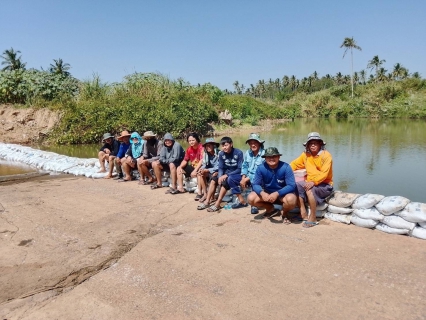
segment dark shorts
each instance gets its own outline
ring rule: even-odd
[[[329,196],[330,196],[333,191],[333,186],[325,183],[318,184],[320,185],[315,186],[311,189],[315,198],[316,202],[318,205],[324,203],[325,199]],[[296,183],[298,196],[302,198],[305,201],[307,201],[306,192],[304,188],[306,181],[301,181]]]
[[[166,163],[160,163],[163,169],[163,171],[171,172],[170,171],[170,164]],[[179,166],[180,162],[179,162],[175,161],[177,162],[173,162],[176,168]]]
[[[195,168],[191,165],[186,165],[184,169],[183,167],[183,170],[185,174],[186,177],[190,177],[191,173],[193,172]]]

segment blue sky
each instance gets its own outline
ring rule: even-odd
[[[322,76],[339,72],[350,75],[350,55],[342,59],[344,50],[339,47],[345,37],[353,37],[362,50],[354,52],[354,71],[365,69],[369,60],[375,55],[386,60],[385,68],[391,70],[394,64],[399,62],[411,72],[417,71],[426,78],[426,0],[338,1],[234,0],[183,0],[179,1],[93,0],[15,0],[1,2],[0,37],[0,51],[11,48],[21,51],[23,61],[27,63],[27,68],[47,68],[54,59],[61,58],[72,66],[71,74],[80,80],[90,79],[95,72],[106,82],[120,82],[125,75],[135,72],[159,72],[175,79],[181,77],[193,84],[209,82],[223,89],[232,89],[235,79],[246,85],[257,83],[258,79],[281,78],[285,75],[301,78],[316,71]]]

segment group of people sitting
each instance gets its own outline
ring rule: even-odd
[[[276,147],[265,148],[259,134],[251,133],[245,143],[250,147],[245,153],[234,147],[231,137],[224,137],[218,142],[208,137],[203,145],[197,133],[187,134],[188,147],[186,152],[170,133],[166,133],[161,141],[152,131],[145,132],[142,137],[137,132],[129,133],[125,129],[117,139],[109,133],[105,133],[102,140],[104,144],[99,151],[100,172],[107,172],[105,179],[111,179],[115,167],[117,174],[116,178],[120,183],[132,180],[131,171],[137,168],[140,175],[139,184],[150,185],[151,189],[162,188],[162,171],[169,171],[172,183],[166,193],[174,194],[185,193],[184,177],[196,178],[198,185],[195,200],[199,202],[197,209],[217,213],[221,208],[220,204],[230,189],[237,200],[232,205],[233,210],[251,205],[251,214],[258,214],[260,209],[266,209],[261,218],[272,218],[280,215],[284,224],[290,224],[294,219],[303,220],[303,227],[308,228],[317,225],[316,212],[317,205],[322,204],[333,191],[332,155],[324,148],[326,144],[318,132],[310,132],[304,145],[305,149],[300,156],[289,163],[280,160],[281,154]],[[296,182],[294,171],[306,169],[306,177]],[[288,215],[297,205],[300,209],[300,216],[294,218]],[[241,194],[245,189],[252,190],[246,198]],[[310,212],[309,216],[305,203],[309,204]],[[109,164],[108,173],[105,165],[107,161]],[[281,210],[274,205],[282,206]]]

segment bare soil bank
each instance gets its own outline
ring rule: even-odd
[[[174,195],[164,194],[165,189],[151,190],[134,182],[118,183],[112,180],[96,180],[66,176],[53,179],[41,178],[20,183],[0,183],[0,282],[0,316],[4,319],[301,319],[309,318],[322,319],[338,318],[359,319],[420,319],[426,317],[426,305],[423,300],[426,293],[426,241],[325,221],[310,229],[303,229],[300,224],[284,225],[252,216],[248,208],[211,213],[197,210],[192,194]]]

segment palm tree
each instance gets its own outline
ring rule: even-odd
[[[233,85],[237,94],[239,94],[240,90],[239,84],[238,80],[234,82]]]
[[[71,68],[70,64],[66,63],[65,64],[61,58],[57,59],[59,60],[53,59],[54,63],[55,64],[50,64],[49,71],[52,73],[65,76],[70,76],[70,73],[67,71]]]
[[[364,69],[359,72],[360,78],[361,81],[364,86],[366,83],[366,71]]]
[[[421,76],[419,72],[415,72],[412,74],[412,78],[421,79]]]
[[[386,75],[387,70],[383,67],[378,70],[377,75],[376,77],[377,81],[382,82],[384,82],[388,80],[387,76]]]
[[[4,51],[2,56],[0,57],[5,61],[2,61],[2,65],[7,65],[1,70],[4,71],[10,70],[8,71],[23,69],[21,70],[25,70],[26,63],[22,63],[21,58],[21,56],[17,57],[18,54],[21,53],[19,50],[15,51],[14,50],[12,47],[10,50],[6,50]]]
[[[385,60],[380,60],[378,55],[375,55],[368,63],[367,68],[370,68],[370,71],[374,69],[375,69],[376,75],[377,78],[379,68],[387,61]]]
[[[290,77],[289,84],[293,92],[296,89],[297,81],[295,76],[293,75]]]
[[[353,97],[354,86],[353,81],[353,49],[362,50],[356,43],[356,41],[352,38],[354,37],[350,38],[346,37],[340,47],[340,48],[344,47],[345,49],[345,51],[343,57],[344,58],[348,50],[350,49],[351,55],[351,79],[352,95],[352,99]]]

